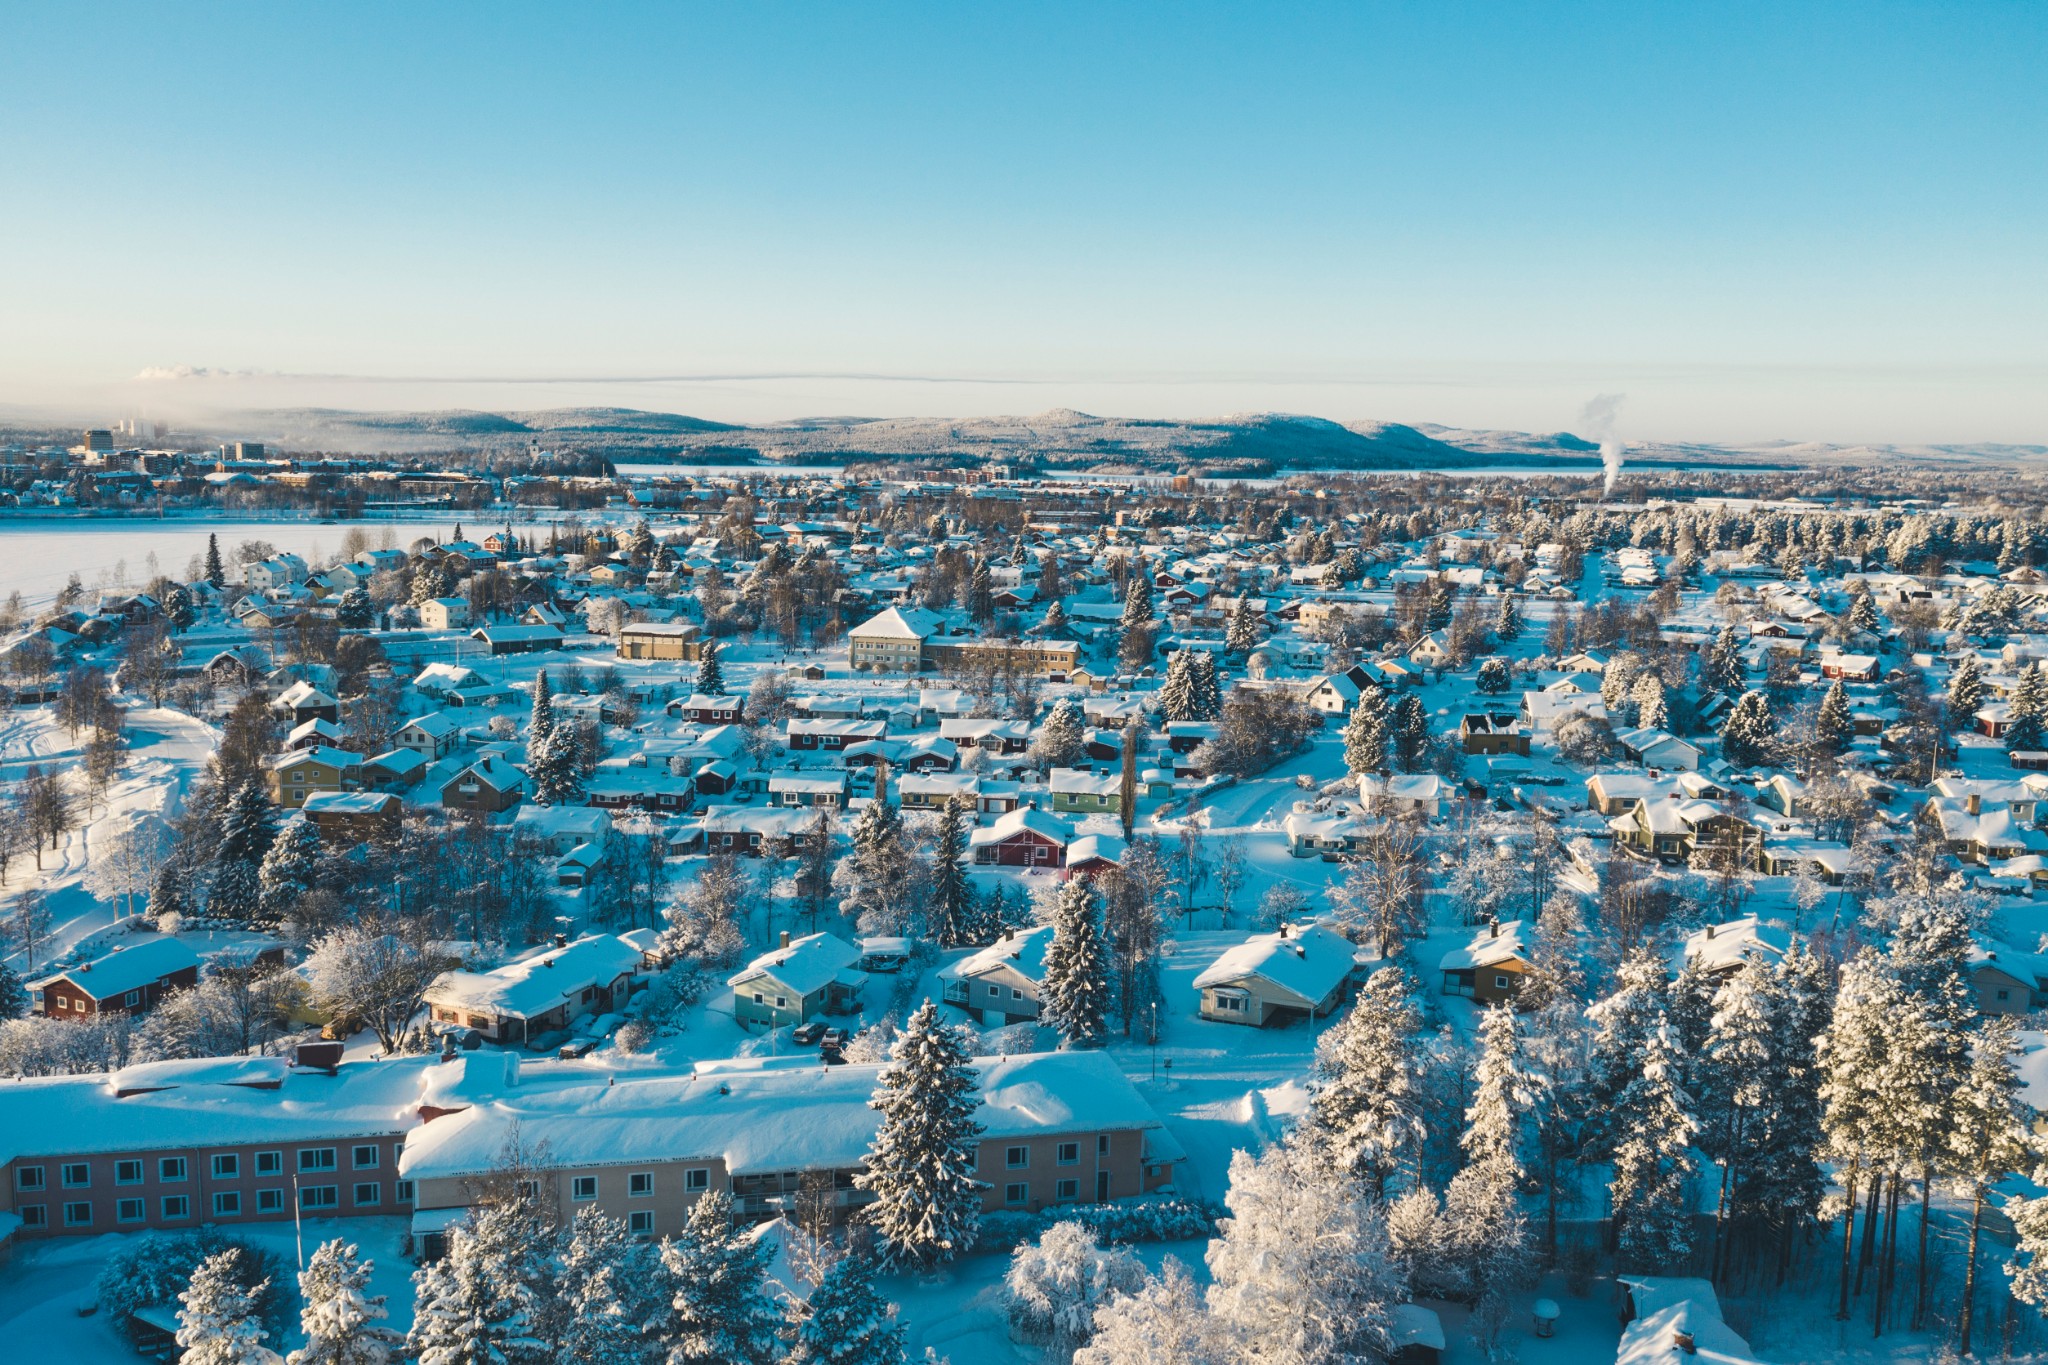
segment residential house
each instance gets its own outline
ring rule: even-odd
[[[313,793],[354,791],[362,784],[361,759],[355,753],[325,746],[317,746],[274,755],[265,761],[265,781],[272,803],[283,809],[298,809]]]
[[[452,970],[439,975],[421,996],[435,1024],[474,1030],[492,1041],[511,1046],[545,1046],[544,1040],[582,1017],[613,1012],[625,1003],[642,959],[640,949],[611,934],[588,934],[570,943],[560,940],[552,947],[487,971]]]
[[[1515,999],[1533,962],[1525,943],[1525,924],[1518,920],[1484,926],[1464,945],[1446,952],[1440,959],[1441,994],[1463,996],[1485,1006]]]
[[[1030,805],[1011,810],[997,819],[989,826],[972,831],[969,840],[976,864],[1059,869],[1065,867],[1068,847],[1074,842],[1073,827],[1062,817]]]
[[[1762,924],[1755,914],[1727,922],[1709,925],[1691,935],[1673,950],[1668,961],[1669,972],[1676,978],[1688,965],[1697,965],[1718,977],[1730,977],[1751,961],[1773,967],[1791,948],[1791,934],[1784,929]]]
[[[615,653],[620,659],[647,660],[700,661],[702,656],[701,626],[680,622],[639,622],[620,627]]]
[[[1357,965],[1354,946],[1340,934],[1318,923],[1282,925],[1276,933],[1252,935],[1246,942],[1229,949],[1195,978],[1201,1018],[1256,1026],[1327,1015],[1340,1006]]]
[[[1053,811],[1069,814],[1119,814],[1122,810],[1121,779],[1117,773],[1098,774],[1088,769],[1054,767],[1049,774],[1049,787]]]
[[[1007,928],[997,942],[938,970],[943,999],[966,1010],[987,1028],[1038,1018],[1045,956],[1054,930],[1048,924],[1026,929]]]
[[[1462,751],[1469,755],[1530,755],[1532,740],[1515,713],[1466,713],[1461,718],[1459,733]]]
[[[829,933],[820,932],[793,939],[783,930],[779,947],[758,957],[727,980],[734,993],[734,1020],[744,1028],[801,1024],[818,1015],[851,1013],[856,1007],[868,977],[858,969],[860,950]]]
[[[200,960],[186,945],[168,936],[128,946],[28,982],[32,1011],[50,1018],[76,1020],[103,1014],[138,1014],[153,1008],[168,992],[197,986]]]
[[[444,712],[436,712],[407,721],[393,736],[393,742],[399,747],[413,751],[430,761],[444,757],[456,747],[460,740],[461,726],[458,720]]]
[[[526,774],[499,754],[488,752],[444,782],[441,789],[441,802],[445,809],[498,813],[518,805],[524,800]]]
[[[466,599],[455,597],[430,599],[417,605],[416,610],[423,628],[435,630],[459,630],[467,627],[469,623],[469,607]]]
[[[920,608],[891,606],[848,631],[850,665],[858,672],[884,672],[917,673],[926,667],[925,648],[927,639],[944,632],[943,621],[934,613]]]
[[[324,845],[334,849],[344,849],[360,843],[396,839],[402,828],[403,803],[396,795],[371,791],[318,791],[306,796],[300,808],[302,814],[318,832]]]

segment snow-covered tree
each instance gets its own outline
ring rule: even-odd
[[[1731,764],[1748,767],[1769,762],[1777,744],[1777,726],[1768,697],[1762,691],[1752,689],[1744,693],[1730,711],[1721,731],[1723,757]]]
[[[1401,768],[1407,772],[1415,772],[1426,750],[1429,737],[1429,714],[1419,694],[1411,691],[1403,694],[1395,708],[1392,726],[1393,743]]]
[[[725,695],[726,691],[719,646],[715,642],[707,641],[703,647],[695,684],[696,692],[709,696]]]
[[[1191,665],[1193,656],[1189,650],[1178,650],[1170,657],[1165,677],[1158,695],[1158,702],[1162,712],[1169,721],[1191,721],[1198,718],[1199,704]]]
[[[933,875],[928,927],[932,940],[942,947],[956,947],[969,942],[977,926],[973,894],[962,860],[965,852],[967,816],[965,803],[956,799],[942,806],[933,844]]]
[[[1503,695],[1512,687],[1512,677],[1505,661],[1497,657],[1491,657],[1481,663],[1475,674],[1474,687],[1477,692],[1487,695]]]
[[[555,721],[550,680],[547,670],[544,666],[537,672],[532,691],[532,703],[528,731],[528,747],[530,753],[545,743],[554,728]]]
[[[1354,774],[1384,771],[1387,767],[1391,728],[1391,714],[1384,690],[1377,686],[1366,686],[1355,702],[1343,733],[1346,767]]]
[[[1071,767],[1085,755],[1086,734],[1084,718],[1080,708],[1072,699],[1063,697],[1052,705],[1032,743],[1032,757],[1046,767]]]
[[[1241,656],[1247,655],[1258,646],[1258,622],[1250,607],[1248,599],[1242,598],[1228,620],[1225,637],[1225,647],[1228,652]]]
[[[1630,692],[1630,698],[1635,709],[1636,724],[1643,728],[1662,728],[1669,723],[1669,706],[1664,683],[1660,675],[1653,669],[1645,669],[1638,675]]]
[[[1501,593],[1492,632],[1502,644],[1514,642],[1522,631],[1522,618],[1515,596],[1511,593]]]
[[[336,623],[344,628],[360,630],[369,626],[372,620],[374,609],[369,593],[363,586],[355,585],[345,590],[336,601]]]
[[[1455,1239],[1445,1221],[1441,1200],[1428,1185],[1419,1185],[1385,1205],[1390,1254],[1402,1278],[1416,1297],[1456,1298],[1465,1292],[1467,1280],[1454,1255]]]
[[[439,963],[420,946],[362,923],[343,924],[316,940],[303,966],[314,1004],[333,1017],[361,1020],[375,1032],[386,1053],[395,1050],[400,1036],[419,1008],[422,994],[440,970]]]
[[[1815,723],[1815,743],[1824,754],[1836,756],[1847,752],[1854,734],[1853,716],[1843,682],[1837,678],[1825,693],[1817,711]]]
[[[1416,1087],[1422,1064],[1417,1039],[1421,1021],[1412,999],[1414,982],[1398,968],[1386,967],[1375,972],[1360,989],[1350,1014],[1324,1032],[1317,1045],[1309,1127],[1313,1140],[1327,1151],[1333,1167],[1357,1180],[1375,1197],[1384,1197],[1388,1179],[1424,1135]]]
[[[2048,1197],[2029,1198],[2017,1197],[2007,1200],[2002,1209],[2012,1224],[2015,1233],[2014,1258],[2005,1263],[2004,1270],[2010,1278],[2010,1293],[2018,1301],[2048,1313]]]
[[[1950,1173],[1954,1191],[1971,1202],[1972,1211],[1959,1326],[1960,1353],[1971,1354],[1982,1220],[1991,1187],[2016,1172],[2027,1169],[2038,1155],[2030,1130],[2032,1113],[2021,1097],[2017,1066],[2018,1042],[2011,1019],[1993,1015],[1976,1032],[1970,1076],[1951,1101],[1944,1168]]]
[[[1224,1357],[1234,1361],[1324,1365],[1382,1358],[1391,1352],[1390,1309],[1406,1299],[1406,1288],[1390,1255],[1383,1208],[1352,1186],[1331,1186],[1323,1160],[1306,1144],[1282,1141],[1256,1157],[1240,1149],[1232,1158],[1226,1202],[1229,1211],[1205,1255],[1214,1280],[1206,1296],[1211,1315],[1225,1343]]]
[[[653,1335],[665,1312],[659,1262],[651,1248],[630,1233],[625,1223],[593,1207],[578,1211],[560,1252],[556,1294],[561,1311],[561,1339],[555,1357],[556,1365],[633,1365],[656,1358],[661,1353]]]
[[[1074,1355],[1074,1365],[1224,1365],[1228,1358],[1221,1352],[1200,1292],[1183,1264],[1171,1255],[1165,1257],[1158,1277],[1149,1277],[1137,1291],[1116,1296],[1096,1311],[1094,1337]]]
[[[320,1244],[299,1276],[301,1302],[300,1321],[306,1344],[290,1353],[287,1365],[386,1365],[403,1342],[403,1335],[382,1325],[388,1315],[384,1296],[367,1293],[373,1263],[361,1259],[355,1246],[338,1238]]]
[[[310,821],[301,816],[295,816],[282,824],[259,868],[259,892],[261,909],[265,918],[275,921],[285,918],[316,881],[322,850],[320,838]]]
[[[1743,689],[1746,672],[1741,652],[1732,628],[1724,628],[1717,635],[1713,644],[1701,662],[1701,682],[1703,691],[1731,696],[1739,695]]]
[[[2044,726],[2048,726],[2048,680],[2038,666],[2022,665],[2019,670],[2019,681],[2013,691],[2010,703],[2008,726],[2004,737],[2009,751],[2016,752],[2042,749],[2044,742]]]
[[[1977,654],[1972,650],[1964,654],[1952,672],[1946,692],[1946,699],[1951,727],[1958,729],[1974,728],[1976,712],[1985,704],[1989,692]]]
[[[1196,650],[1190,665],[1197,705],[1196,720],[1214,720],[1223,714],[1223,702],[1216,655],[1209,650]]]
[[[715,1189],[697,1199],[682,1235],[663,1244],[660,1253],[672,1296],[670,1310],[659,1329],[668,1346],[667,1365],[773,1365],[778,1358],[780,1317],[764,1288],[764,1278],[773,1247],[734,1227],[731,1195]]]
[[[1451,1238],[1446,1254],[1463,1275],[1476,1306],[1469,1327],[1476,1343],[1490,1355],[1497,1351],[1506,1325],[1509,1296],[1527,1280],[1531,1267],[1528,1227],[1518,1201],[1525,1174],[1521,1159],[1524,1120],[1541,1095],[1544,1079],[1529,1068],[1524,1057],[1518,1016],[1512,1006],[1498,1005],[1489,1008],[1480,1021],[1480,1053],[1474,1076],[1474,1090],[1460,1142],[1466,1163],[1446,1188],[1444,1219]]]
[[[1622,1136],[1613,1149],[1614,1176],[1611,1189],[1621,1266],[1629,1270],[1674,1273],[1689,1261],[1692,1251],[1693,1184],[1698,1172],[1690,1147],[1698,1129],[1681,1083],[1682,1058],[1669,1023],[1653,1028],[1641,1053],[1640,1073],[1616,1100],[1616,1116]]]
[[[1024,1244],[1015,1249],[1004,1282],[1004,1309],[1015,1337],[1045,1346],[1048,1360],[1066,1361],[1094,1335],[1096,1310],[1117,1295],[1133,1293],[1143,1286],[1147,1272],[1128,1247],[1100,1247],[1093,1229],[1077,1221],[1060,1221],[1045,1230],[1036,1244]]]
[[[216,866],[240,863],[249,865],[252,870],[260,865],[268,852],[276,833],[276,812],[262,786],[253,779],[237,787],[223,806],[220,817],[220,842],[216,850]]]
[[[899,932],[904,928],[902,892],[911,864],[898,808],[881,792],[857,815],[850,832],[851,853],[834,871],[834,885],[840,892],[842,908],[862,925],[864,932],[883,933]]]
[[[860,1258],[848,1256],[837,1259],[824,1274],[801,1311],[789,1351],[780,1365],[904,1365],[904,1329],[894,1321],[896,1309],[874,1286],[875,1267]]]
[[[550,1249],[545,1239],[535,1239],[531,1214],[514,1204],[494,1203],[480,1207],[448,1230],[446,1254],[414,1272],[415,1314],[406,1343],[408,1353],[422,1365],[546,1365],[551,1351],[542,1334]]]
[[[1041,1019],[1061,1033],[1063,1046],[1071,1048],[1099,1048],[1106,1040],[1109,985],[1107,956],[1102,938],[1099,899],[1089,879],[1076,876],[1061,886],[1054,910],[1052,940],[1046,951],[1041,989]]]
[[[262,1344],[267,1334],[259,1323],[258,1301],[264,1290],[244,1285],[236,1274],[236,1259],[242,1254],[238,1248],[230,1248],[207,1257],[194,1271],[189,1288],[178,1295],[180,1304],[175,1342],[182,1350],[180,1365],[280,1365],[277,1353]]]
[[[979,1228],[983,1184],[973,1176],[981,1126],[975,1118],[979,1105],[978,1083],[961,1030],[941,1022],[936,1004],[928,999],[911,1018],[870,1103],[883,1116],[856,1183],[876,1196],[863,1215],[881,1238],[884,1264],[931,1268],[973,1247]]]

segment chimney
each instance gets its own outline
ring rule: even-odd
[[[1716,930],[1716,926],[1710,924],[1704,929],[1705,939],[1712,940],[1715,936]]]
[[[554,945],[557,949],[568,947],[568,939],[566,934],[558,933],[553,936]]]
[[[1297,942],[1295,949],[1296,956],[1300,959],[1305,959],[1305,947]]]
[[[1489,937],[1498,939],[1500,927],[1498,921],[1494,921],[1489,925],[1490,931]]]
[[[1696,1355],[1697,1351],[1693,1335],[1690,1331],[1674,1328],[1672,1337],[1673,1345],[1684,1354],[1689,1356]]]
[[[779,947],[785,949],[789,947],[790,943],[790,933],[786,930],[780,931],[779,942]]]
[[[1278,934],[1279,938],[1283,940],[1288,937],[1288,931],[1289,927],[1284,920],[1279,924]]]
[[[1981,794],[1973,792],[1966,797],[1966,810],[1973,816],[1981,814]]]

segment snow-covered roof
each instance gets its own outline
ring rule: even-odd
[[[943,623],[937,615],[925,609],[912,607],[902,608],[890,607],[848,631],[849,636],[914,640],[922,640],[941,631]]]
[[[1034,807],[1024,806],[1004,813],[987,827],[971,831],[969,843],[973,847],[997,843],[1028,831],[1064,847],[1073,841],[1072,826],[1061,816]]]
[[[791,940],[788,944],[758,957],[728,979],[727,985],[736,987],[756,977],[767,976],[800,995],[809,995],[855,967],[861,955],[859,950],[828,932],[818,932]]]
[[[1053,925],[1040,925],[1025,931],[1011,933],[1001,940],[941,969],[937,974],[943,979],[970,979],[1005,966],[1032,981],[1042,981],[1044,973],[1044,959],[1053,937]]]
[[[1440,960],[1440,969],[1447,971],[1490,967],[1514,960],[1528,960],[1528,950],[1524,941],[1524,921],[1514,920],[1480,928],[1466,945],[1446,952]]]
[[[881,1118],[869,1103],[886,1064],[821,1065],[814,1056],[701,1063],[693,1074],[529,1090],[523,1086],[411,1132],[400,1161],[400,1175],[414,1180],[474,1176],[492,1170],[513,1123],[531,1144],[545,1142],[552,1164],[567,1169],[698,1159],[723,1161],[731,1176],[860,1166]],[[976,1116],[989,1140],[1053,1134],[1157,1129],[1160,1120],[1109,1055],[1096,1050],[976,1059],[981,1103]]]
[[[1785,929],[1761,924],[1755,914],[1732,921],[1709,926],[1691,935],[1672,954],[1669,960],[1673,974],[1682,970],[1688,961],[1698,961],[1708,971],[1734,970],[1747,960],[1758,959],[1768,965],[1782,958],[1790,948],[1791,936]]]
[[[1306,1007],[1319,1004],[1347,979],[1355,967],[1355,949],[1348,939],[1321,925],[1312,924],[1254,936],[1227,951],[1194,979],[1195,989],[1234,984],[1256,977],[1296,997]]]
[[[640,965],[641,951],[613,935],[587,935],[564,947],[552,949],[484,972],[446,971],[431,984],[422,998],[432,1004],[487,1011],[502,1017],[534,1018],[555,1008],[590,986],[609,986],[618,976],[633,971]]]
[[[78,966],[53,972],[30,984],[37,988],[60,979],[66,980],[95,999],[104,1000],[152,985],[164,976],[189,968],[196,969],[201,961],[189,948],[175,939],[166,937],[120,948]]]

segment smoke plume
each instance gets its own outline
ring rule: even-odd
[[[1600,455],[1605,473],[1603,496],[1612,496],[1623,464],[1624,446],[1614,433],[1616,418],[1626,398],[1626,394],[1597,394],[1581,409],[1581,419],[1587,435],[1600,441]]]

